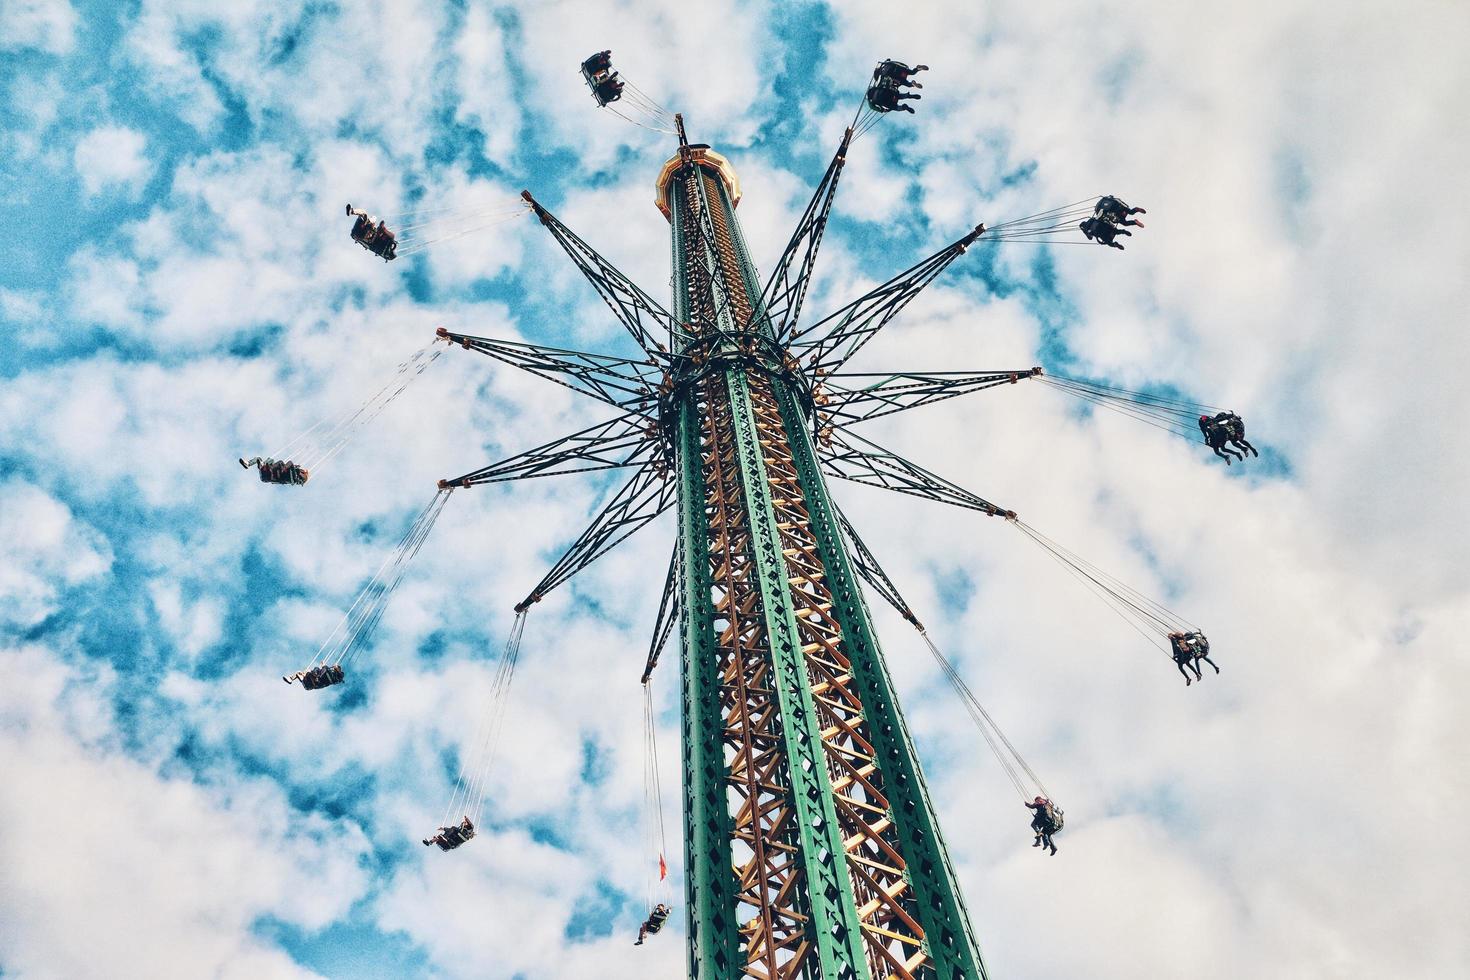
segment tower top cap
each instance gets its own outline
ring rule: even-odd
[[[703,167],[714,171],[722,181],[730,198],[732,207],[737,206],[741,199],[739,179],[728,159],[705,144],[692,144],[688,148],[694,161]],[[669,184],[682,163],[681,157],[677,154],[663,165],[656,180],[656,205],[666,218],[671,220],[671,210],[668,204]]]

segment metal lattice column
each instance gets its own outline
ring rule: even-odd
[[[757,281],[734,218],[735,194],[716,154],[713,164],[693,147],[667,185],[666,204],[673,228],[676,316],[694,331],[681,347],[690,359],[670,382],[679,487],[685,798],[691,977],[980,979],[985,976],[958,891],[811,444],[809,419],[755,299]]]

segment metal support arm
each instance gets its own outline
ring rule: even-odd
[[[950,398],[1007,384],[1042,374],[1039,366],[1027,369],[1003,371],[904,373],[841,373],[822,378],[816,401],[824,414],[838,424],[862,421],[930,404]]]
[[[675,325],[671,314],[588,244],[576,235],[533,198],[529,191],[523,190],[522,197],[591,284],[648,357],[655,359],[668,359],[667,349],[644,324],[644,317],[652,319],[667,336],[671,335]]]
[[[973,243],[986,230],[982,223],[965,236],[795,335],[791,345],[812,348],[810,373],[818,377],[836,371],[872,338],[920,292],[925,288]],[[811,334],[817,334],[815,339],[801,340]]]
[[[519,613],[537,602],[672,506],[676,492],[674,482],[666,479],[657,461],[649,461],[637,470],[628,482],[622,486],[589,526],[567,550],[546,575],[516,608]]]
[[[849,553],[855,572],[907,621],[922,631],[923,627],[886,573],[840,508],[835,508],[843,534],[851,545]]]
[[[661,379],[661,373],[653,360],[636,360],[520,342],[507,341],[461,334],[439,328],[438,336],[465,349],[478,351],[488,356],[607,403],[623,407],[650,402],[656,397],[655,390]]]
[[[674,549],[671,555],[665,583],[663,589],[650,647],[645,666],[640,682],[646,684],[657,665],[662,652],[679,621],[680,611],[677,583],[678,561],[678,541],[676,537]]]
[[[772,335],[779,340],[794,332],[809,284],[854,130],[848,128],[822,179],[819,183],[781,257],[763,289],[759,304],[772,325]],[[794,264],[797,272],[791,275]]]
[[[853,433],[844,431],[831,437],[831,446],[822,452],[823,467],[830,475],[853,482],[890,490],[1011,519],[1016,515],[882,447]],[[856,447],[854,442],[863,444],[867,449]]]
[[[653,419],[634,411],[455,478],[440,481],[440,489],[642,465],[658,456],[660,441]]]

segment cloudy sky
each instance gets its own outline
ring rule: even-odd
[[[511,222],[384,265],[347,240],[346,201],[384,211],[503,202],[525,186],[656,296],[669,280],[667,226],[652,204],[652,181],[671,141],[597,111],[575,70],[596,49],[732,159],[746,190],[740,216],[758,264],[769,270],[878,58],[929,63],[919,114],[885,121],[851,155],[808,311],[821,313],[983,221],[995,222],[1109,191],[1149,209],[1127,251],[1003,244],[975,248],[852,363],[855,370],[1048,367],[1131,385],[1164,385],[1244,414],[1263,457],[1227,469],[1203,448],[1032,385],[1009,387],[871,424],[867,434],[981,493],[1206,627],[1223,672],[1187,689],[1169,662],[1004,522],[853,486],[835,492],[936,638],[1069,813],[1055,859],[1028,848],[1027,816],[910,629],[884,609],[878,620],[985,952],[997,978],[1456,977],[1470,973],[1465,693],[1470,622],[1470,466],[1455,408],[1469,366],[1466,201],[1470,9],[1460,2],[1061,5],[1051,4],[528,2],[523,4],[0,0],[0,329],[0,975],[19,977],[677,977],[683,924],[642,948],[630,944],[643,909],[641,665],[672,528],[658,522],[533,611],[481,839],[449,855],[416,843],[440,818],[460,753],[485,705],[511,611],[610,490],[610,480],[573,477],[456,493],[346,688],[309,696],[277,679],[309,657],[433,492],[434,482],[607,416],[595,403],[470,353],[451,350],[304,489],[264,487],[234,463],[354,407],[440,326],[625,354],[629,341],[533,221]],[[667,788],[679,782],[673,660],[655,678]]]

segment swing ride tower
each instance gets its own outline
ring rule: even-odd
[[[682,682],[684,817],[690,977],[706,978],[984,977],[984,970],[958,886],[819,462],[813,387],[777,334],[736,219],[740,183],[728,161],[708,147],[683,145],[657,180],[658,205],[671,222],[674,303],[676,364],[661,386],[661,416],[670,432],[678,521],[677,579]]]
[[[1044,788],[940,652],[828,491],[829,477],[962,508],[1016,527],[1123,609],[1149,613],[1147,627],[1169,636],[1180,624],[1007,510],[859,434],[863,422],[1044,375],[1039,368],[875,374],[845,370],[848,362],[976,241],[1052,242],[1093,209],[1086,201],[969,232],[813,323],[802,324],[801,311],[851,142],[869,130],[882,113],[858,110],[763,286],[738,225],[740,183],[728,160],[706,145],[689,143],[680,116],[668,119],[679,149],[657,176],[655,202],[670,224],[673,296],[666,309],[525,190],[523,201],[638,346],[634,356],[617,356],[439,330],[439,338],[572,389],[619,412],[605,421],[439,483],[439,495],[399,546],[410,557],[449,493],[486,484],[621,469],[629,475],[535,587],[520,601],[495,688],[501,704],[512,680],[525,616],[534,605],[664,513],[673,512],[678,527],[643,673],[649,810],[660,814],[650,677],[673,633],[679,634],[688,969],[695,980],[983,980],[987,975],[861,587],[890,603],[921,635],[1021,796]],[[448,812],[479,824],[494,737],[466,756]],[[359,628],[344,631],[356,649],[380,608],[366,603]],[[1111,396],[1074,380],[1058,379],[1089,400]],[[1149,418],[1178,406],[1130,404]],[[661,872],[664,852],[661,817],[656,831]]]
[[[971,231],[822,318],[803,325],[802,308],[850,145],[911,94],[896,94],[921,69],[885,60],[763,286],[739,228],[740,183],[729,161],[705,144],[689,144],[682,121],[617,77],[604,50],[582,64],[598,105],[607,108],[626,90],[639,125],[678,137],[678,152],[657,174],[655,201],[671,230],[672,304],[666,309],[524,190],[523,203],[590,284],[638,348],[630,357],[438,330],[437,338],[564,386],[617,411],[614,417],[437,484],[439,490],[306,668],[282,679],[316,691],[340,685],[452,493],[488,484],[620,469],[629,475],[519,604],[480,730],[468,742],[441,828],[423,843],[452,851],[469,841],[482,821],[490,772],[529,609],[636,532],[671,511],[678,528],[642,678],[645,706],[645,796],[661,880],[666,870],[651,677],[671,636],[679,634],[682,717],[682,768],[689,977],[702,980],[985,980],[987,975],[861,587],[885,600],[917,630],[1023,801],[1051,795],[942,654],[829,492],[830,477],[997,517],[1027,536],[1198,678],[1209,647],[1200,629],[1037,531],[1007,510],[859,434],[866,421],[1031,378],[1186,437],[1212,408],[1169,395],[1044,374],[1042,369],[853,372],[846,364],[976,242],[1071,242],[1140,211],[1106,195]],[[327,435],[327,459],[361,419],[375,417],[438,353],[400,364],[400,377]],[[1216,414],[1217,439],[1245,431],[1238,415]],[[660,905],[644,926],[655,933],[669,910]],[[1059,831],[1062,812],[1047,805],[1046,816]]]

